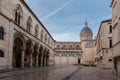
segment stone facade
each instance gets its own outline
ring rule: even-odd
[[[54,52],[55,56],[55,61],[54,59],[55,63],[56,64],[80,64],[81,60],[80,62],[83,52],[82,50],[79,42],[57,42],[55,45],[55,49],[54,47],[55,53]]]
[[[0,69],[9,69],[20,68],[38,66],[43,66],[57,64],[76,64],[80,63],[87,64],[93,64],[94,58],[94,46],[95,42],[93,39],[93,35],[92,31],[88,26],[87,22],[86,21],[85,26],[82,30],[80,34],[80,42],[56,42],[44,26],[36,16],[30,8],[25,2],[24,0],[0,0]]]
[[[111,7],[112,11],[112,18],[108,20],[102,21],[101,23],[101,27],[100,25],[99,31],[97,35],[96,42],[96,46],[95,46],[96,48],[95,53],[96,51],[96,56],[95,58],[98,66],[104,68],[112,68],[114,73],[120,75],[120,48],[119,50],[120,46],[120,25],[119,27],[120,23],[120,0],[112,0],[110,7]]]
[[[83,51],[83,54],[81,60],[82,65],[83,64],[87,64],[91,65],[94,64],[94,57],[95,51],[94,50],[95,44],[95,40],[93,38],[93,34],[92,30],[88,27],[88,23],[86,21],[84,28],[81,30],[80,35],[80,39],[81,47]]]
[[[80,33],[80,42],[56,42],[54,48],[55,46],[54,50],[55,48],[55,64],[80,64],[78,63],[85,64],[94,64],[94,53],[95,55],[94,47],[95,41],[93,39],[93,35],[92,31],[88,26],[87,22],[86,22],[84,27],[83,28]]]
[[[54,57],[53,52],[54,40],[44,26],[39,20],[28,6],[24,1],[25,0],[0,0],[0,69],[9,69],[21,67],[23,68],[26,67],[38,66],[51,65],[53,64]]]
[[[112,38],[113,42],[112,40],[113,46],[113,54],[114,64],[114,68],[119,75],[120,75],[120,36],[119,38],[120,34],[120,25],[119,27],[120,23],[120,0],[112,0],[110,7],[111,7],[112,11],[112,24],[113,32],[112,36],[114,36]]]
[[[112,51],[112,21],[113,20],[110,19],[102,21],[97,35],[96,42],[96,59],[98,67],[105,68],[111,68],[112,69],[113,68],[113,64]]]

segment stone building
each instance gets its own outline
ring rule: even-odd
[[[37,17],[31,9],[25,2],[24,0],[0,0],[0,69],[11,69],[18,68],[43,66],[57,64],[75,64],[79,63],[92,64],[94,51],[93,52],[94,44],[93,35],[92,31],[88,26],[87,22],[86,21],[85,26],[82,30],[80,34],[80,38],[81,38],[80,42],[56,42],[45,27]]]
[[[94,52],[95,40],[93,38],[93,32],[92,31],[88,26],[87,20],[85,24],[85,25],[81,31],[80,34],[80,39],[81,47],[83,51],[83,53],[81,61],[82,64],[94,64],[94,58],[95,50]]]
[[[53,63],[54,57],[53,52],[54,40],[50,34],[44,26],[32,11],[29,7],[24,1],[25,0],[0,0],[0,69],[10,69],[22,67],[22,68],[27,67],[37,66],[52,65]]]
[[[55,50],[55,54],[54,52],[55,56],[55,61],[54,59],[55,63],[56,64],[80,64],[81,60],[80,62],[83,52],[80,45],[80,42],[56,42],[54,50]]]
[[[113,40],[112,42],[113,46],[112,44],[113,49],[113,53],[114,63],[114,68],[120,76],[120,0],[112,0],[110,7],[111,7],[112,11],[112,24],[113,32],[112,37],[113,35],[112,40]]]
[[[102,21],[97,35],[96,42],[96,58],[97,66],[103,68],[108,68],[112,69],[113,68],[113,64],[112,51],[112,21],[113,20],[110,19]]]
[[[93,56],[95,52],[94,51],[94,47],[95,41],[93,39],[93,33],[92,31],[88,26],[87,22],[86,22],[84,27],[83,28],[80,33],[80,42],[56,42],[55,45],[55,49],[54,47],[55,51],[55,64],[76,64],[80,63],[85,64],[94,64],[94,56]]]

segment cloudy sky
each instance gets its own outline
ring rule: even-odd
[[[111,18],[111,9],[109,7],[111,0],[25,0],[29,6],[30,6],[33,11],[38,17],[42,23],[46,26],[47,30],[48,30],[55,40],[60,41],[80,41],[79,36],[81,30],[84,26],[85,21],[87,20],[90,28],[91,28],[94,34],[94,36],[96,36],[100,25],[100,22],[103,20]]]

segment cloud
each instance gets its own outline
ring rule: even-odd
[[[73,1],[74,0],[70,0],[58,8],[54,11],[49,14],[41,19],[43,21],[52,16],[58,12],[63,9]]]

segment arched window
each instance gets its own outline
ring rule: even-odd
[[[39,33],[39,29],[38,25],[36,25],[35,30],[35,35],[37,38]]]
[[[32,25],[32,21],[31,17],[29,17],[27,23],[27,32],[30,32],[31,30]]]
[[[3,27],[0,27],[0,40],[4,40],[4,31]]]
[[[47,41],[47,34],[45,34],[45,44]]]
[[[76,45],[76,50],[79,50],[80,48],[80,46],[78,45]]]
[[[41,41],[43,41],[43,33],[44,33],[42,29],[41,31]]]
[[[50,45],[50,38],[48,38],[48,45]]]
[[[60,45],[57,45],[57,49],[60,49]]]
[[[70,50],[74,48],[73,47],[71,44],[69,47]]]
[[[22,17],[22,10],[20,6],[21,5],[17,5],[15,12],[15,22],[20,25]]]
[[[67,46],[65,45],[63,45],[62,48],[63,50],[67,50]]]

